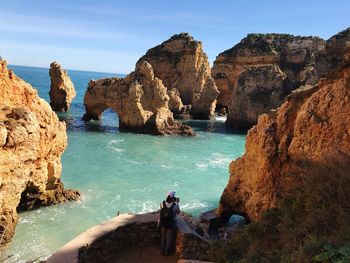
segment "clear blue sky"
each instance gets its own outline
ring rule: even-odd
[[[0,2],[0,51],[10,64],[39,66],[48,67],[51,61],[57,60],[66,68],[110,72],[128,73],[132,71],[137,60],[141,56],[150,48],[162,42],[175,33],[188,32],[198,40],[203,41],[204,49],[212,63],[217,54],[233,46],[249,33],[287,33],[301,35],[317,35],[326,39],[350,25],[350,0],[296,0],[292,1],[250,0],[241,1],[229,0],[224,1],[202,0],[178,0],[170,1],[150,0],[146,1],[136,0],[115,1],[101,0],[8,0]]]

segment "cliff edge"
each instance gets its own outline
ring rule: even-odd
[[[72,190],[65,190],[60,179],[62,167],[61,162],[61,156],[67,145],[67,137],[64,123],[59,121],[57,116],[51,109],[49,104],[39,97],[36,90],[15,75],[12,71],[7,69],[6,61],[0,61],[0,217],[0,247],[4,247],[13,237],[18,219],[17,211],[34,208],[44,205],[56,204],[68,200],[75,200],[79,199],[79,192]]]
[[[221,197],[218,213],[226,219],[233,213],[242,214],[252,220],[257,220],[267,210],[278,205],[283,198],[301,184],[302,179],[319,167],[328,166],[338,169],[350,167],[350,30],[348,29],[327,40],[327,49],[323,52],[324,60],[322,64],[328,70],[323,73],[324,78],[319,81],[317,85],[311,86],[304,86],[290,94],[278,110],[260,116],[257,125],[248,131],[245,155],[230,164],[230,179]],[[334,63],[334,58],[338,59],[338,63]]]
[[[325,41],[317,37],[311,37],[296,36],[285,34],[250,34],[245,38],[232,48],[223,52],[217,56],[212,69],[212,75],[220,92],[218,99],[218,107],[225,107],[228,111],[226,126],[241,129],[245,129],[250,128],[257,123],[258,117],[262,114],[266,113],[280,106],[291,92],[303,85],[312,85],[317,83],[318,78],[318,74],[315,68],[316,59],[321,52],[325,49]]]

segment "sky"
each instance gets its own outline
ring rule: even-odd
[[[0,53],[10,64],[45,67],[55,60],[61,63],[63,68],[118,73],[128,73],[133,70],[136,62],[147,50],[161,43],[177,33],[188,32],[197,40],[202,41],[204,50],[207,54],[211,64],[219,53],[234,46],[249,33],[287,33],[297,35],[316,35],[325,39],[350,26],[350,0],[296,0],[290,1],[278,0],[222,0],[175,0],[171,1],[163,0],[127,0],[123,1],[113,0],[62,0],[58,1],[42,0],[0,0]]]

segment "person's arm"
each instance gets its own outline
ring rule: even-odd
[[[179,214],[180,212],[179,204],[177,202],[176,207],[176,214]]]
[[[160,211],[159,209],[158,221],[157,224],[159,228],[160,225]],[[160,210],[162,207],[162,203],[160,203]]]

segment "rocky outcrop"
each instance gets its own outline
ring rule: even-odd
[[[62,111],[66,112],[69,108],[73,99],[75,98],[76,94],[73,83],[72,82],[66,71],[61,68],[61,65],[56,62],[51,62],[50,67],[49,73],[51,80],[51,84],[49,93],[51,102],[49,103],[54,111]]]
[[[174,94],[179,93],[176,97],[177,102],[174,107],[171,101],[170,108],[175,114],[179,114],[184,110],[188,110],[190,115],[195,119],[208,119],[214,114],[216,103],[216,99],[219,93],[212,77],[208,59],[202,48],[202,43],[193,39],[189,34],[184,33],[172,36],[169,40],[164,42],[160,45],[148,50],[146,54],[136,63],[139,64],[145,61],[149,62],[152,66],[156,77],[162,80],[168,91],[170,98]],[[181,107],[182,104],[188,107]]]
[[[347,172],[350,165],[350,59],[349,30],[346,30],[327,41],[327,48],[322,56],[333,58],[338,57],[340,62],[334,64],[332,59],[323,63],[329,70],[328,75],[315,86],[305,86],[293,92],[277,111],[261,115],[257,125],[248,131],[246,145],[246,153],[239,159],[230,163],[230,179],[221,197],[220,204],[218,211],[225,219],[234,213],[242,214],[253,220],[257,220],[263,212],[278,205],[283,198],[301,184],[303,178],[324,167],[328,167],[330,173],[345,168]],[[334,49],[335,45],[342,48]]]
[[[169,103],[168,101],[169,109],[175,114],[180,114],[184,112],[184,107],[185,107],[182,102],[179,91],[175,88],[174,89],[168,90],[167,93],[169,97]]]
[[[61,173],[61,156],[67,145],[67,137],[64,123],[60,122],[48,104],[38,96],[37,91],[28,84],[13,74],[12,70],[8,70],[5,61],[0,61],[0,242],[0,247],[4,247],[12,238],[18,218],[17,211],[34,208],[43,205],[55,204],[68,200],[76,200],[79,196],[78,191],[64,190],[60,177]]]
[[[328,39],[326,43],[326,49],[321,52],[316,61],[316,69],[320,77],[324,77],[332,73],[332,72],[336,72],[339,68],[346,67],[350,62],[350,27],[346,29]]]
[[[90,81],[88,88],[85,94],[84,101],[86,112],[83,118],[86,122],[92,119],[100,119],[102,112],[108,108],[112,109],[118,114],[119,120],[119,130],[153,134],[158,135],[195,135],[190,127],[174,120],[173,115],[168,106],[169,98],[167,91],[161,80],[155,77],[151,65],[145,61],[138,64],[135,71],[124,78],[111,78],[94,81]]]
[[[260,115],[280,106],[291,92],[303,85],[316,84],[318,77],[317,71],[315,69],[315,59],[325,48],[325,41],[317,37],[303,37],[284,34],[250,34],[245,38],[232,48],[218,55],[213,65],[212,74],[220,93],[218,100],[218,108],[225,107],[229,110],[226,125],[230,127],[246,129],[257,123],[257,120]]]

